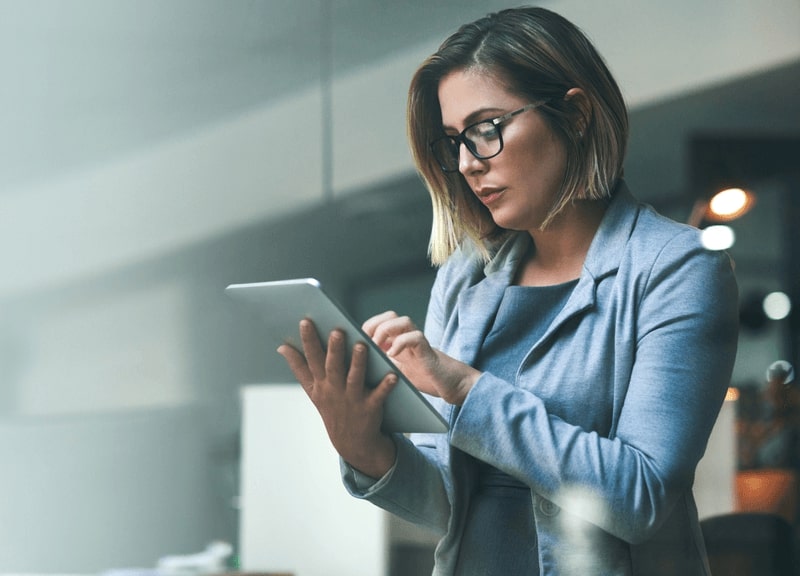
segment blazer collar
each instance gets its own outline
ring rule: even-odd
[[[492,324],[506,288],[510,285],[521,261],[530,247],[532,240],[527,233],[513,234],[501,245],[493,258],[484,268],[484,278],[459,293],[457,306],[459,327],[453,352],[458,358],[467,363],[474,363],[481,345]],[[638,214],[637,204],[624,181],[620,181],[588,251],[581,276],[567,303],[543,336],[543,340],[563,322],[572,316],[594,306],[597,281],[617,270],[627,241],[631,234]]]
[[[457,302],[458,326],[453,353],[457,358],[469,364],[474,364],[481,345],[490,328],[503,296],[506,287],[510,285],[519,265],[529,248],[532,241],[526,232],[510,236],[501,246],[493,258],[483,269],[483,277],[459,294]]]
[[[639,203],[633,196],[624,181],[620,180],[615,190],[611,201],[591,244],[584,263],[584,270],[582,276],[588,274],[596,280],[615,272],[618,268],[627,243],[633,232],[639,213]]]

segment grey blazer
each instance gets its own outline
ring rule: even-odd
[[[342,462],[343,479],[350,492],[404,518],[436,530],[442,537],[437,546],[435,576],[452,574],[475,475],[464,453],[489,463],[530,485],[541,575],[709,575],[692,489],[693,479],[729,383],[737,346],[738,316],[737,287],[728,255],[703,249],[697,229],[668,220],[634,199],[623,182],[619,185],[588,252],[580,278],[565,307],[529,352],[513,383],[484,372],[460,408],[431,399],[452,426],[448,434],[397,436],[398,454],[395,466],[377,482],[366,479]],[[473,363],[503,295],[531,241],[529,235],[517,232],[504,242],[486,267],[474,254],[460,250],[439,270],[432,293],[424,332],[434,346],[463,362]]]

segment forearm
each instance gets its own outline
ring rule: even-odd
[[[544,402],[532,394],[487,375],[474,389],[461,411],[453,429],[452,442],[453,446],[512,475],[530,486],[532,491],[570,513],[626,541],[634,541],[647,537],[667,515],[673,502],[687,486],[691,476],[678,470],[661,469],[661,452],[654,456],[618,438],[611,439],[567,422],[549,412]]]

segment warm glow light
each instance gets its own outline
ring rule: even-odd
[[[724,216],[728,216],[740,211],[746,204],[747,200],[747,195],[744,190],[737,188],[730,188],[717,193],[710,201],[709,207],[715,215]]]
[[[781,320],[787,317],[791,310],[791,301],[787,294],[777,291],[769,294],[764,298],[762,306],[766,316],[772,320]]]
[[[729,387],[726,392],[725,401],[729,402],[738,401],[740,393],[738,389],[733,387]]]
[[[751,207],[754,201],[753,195],[740,188],[731,188],[721,191],[714,195],[709,202],[708,211],[708,215],[712,218],[720,220],[729,220],[737,218],[747,212]]]
[[[718,251],[728,249],[735,243],[735,235],[733,231],[729,226],[721,225],[710,226],[702,230],[701,235],[701,242],[706,249]]]

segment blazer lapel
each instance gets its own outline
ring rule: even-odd
[[[520,262],[530,246],[530,237],[523,232],[512,236],[502,245],[493,259],[484,269],[484,277],[473,285],[460,293],[457,301],[458,327],[455,343],[452,352],[455,357],[468,364],[474,364],[481,346],[492,325],[506,288],[511,284]]]
[[[579,281],[565,305],[539,340],[536,346],[550,337],[568,319],[595,306],[597,285],[601,279],[617,271],[628,240],[632,232],[638,212],[635,201],[631,195],[624,181],[619,181],[618,187],[588,251]]]
[[[453,345],[448,347],[447,353],[466,363],[474,364],[481,346],[492,325],[505,290],[512,282],[515,274],[532,241],[527,233],[521,232],[510,236],[483,270],[484,276],[476,279],[474,284],[461,292],[458,296],[456,307],[458,321],[454,336]],[[580,279],[569,299],[534,348],[547,339],[568,319],[595,306],[597,283],[604,277],[614,273],[619,267],[620,259],[637,217],[636,202],[631,195],[624,181],[620,181],[612,201],[590,246]]]

